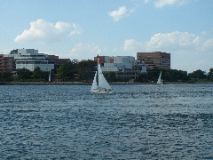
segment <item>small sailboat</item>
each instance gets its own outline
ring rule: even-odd
[[[161,79],[162,75],[162,71],[161,71],[158,78],[157,84],[163,84],[162,77]]]
[[[48,78],[48,82],[51,82],[52,81],[52,77],[51,72],[50,70]]]
[[[112,92],[112,88],[111,87],[105,78],[102,72],[101,66],[100,65],[99,60],[98,58],[98,62],[97,71],[96,70],[95,74],[92,85],[90,92],[91,90],[91,93],[108,93]]]

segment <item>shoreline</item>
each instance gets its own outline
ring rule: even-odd
[[[90,85],[90,83],[82,82],[0,82],[0,85]]]
[[[0,82],[0,85],[90,85],[93,83],[85,82]],[[154,85],[157,83],[139,82],[112,82],[109,84],[114,85]],[[167,82],[163,84],[213,84],[213,82],[209,81],[210,82],[192,82],[194,83],[188,82]]]

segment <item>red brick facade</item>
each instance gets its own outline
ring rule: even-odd
[[[12,57],[5,57],[2,55],[0,55],[0,73],[5,72],[11,72],[15,70],[15,65],[14,58]]]
[[[162,69],[170,69],[171,67],[171,65],[170,54],[165,52],[138,52],[137,55],[137,60],[142,61],[147,65],[148,69],[155,69],[153,68]]]

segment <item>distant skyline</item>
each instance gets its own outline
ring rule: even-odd
[[[186,70],[190,72],[197,69],[201,69],[206,71],[213,66],[213,0],[115,0],[77,0],[0,0],[0,18],[1,22],[0,27],[0,54],[7,54],[10,50],[18,48],[32,48],[37,49],[41,52],[51,54],[55,54],[63,58],[80,59],[91,59],[98,54],[109,56],[123,55],[127,55],[136,57],[136,52],[150,51],[162,51],[171,53],[171,68]]]

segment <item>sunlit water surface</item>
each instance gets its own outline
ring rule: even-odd
[[[79,85],[56,85],[0,86],[0,159],[69,159],[73,160],[86,159],[170,159],[213,159],[213,85],[209,84],[191,84],[179,84],[177,85],[118,85],[112,86],[114,90],[113,94],[103,95],[94,95],[89,93],[90,86]]]

